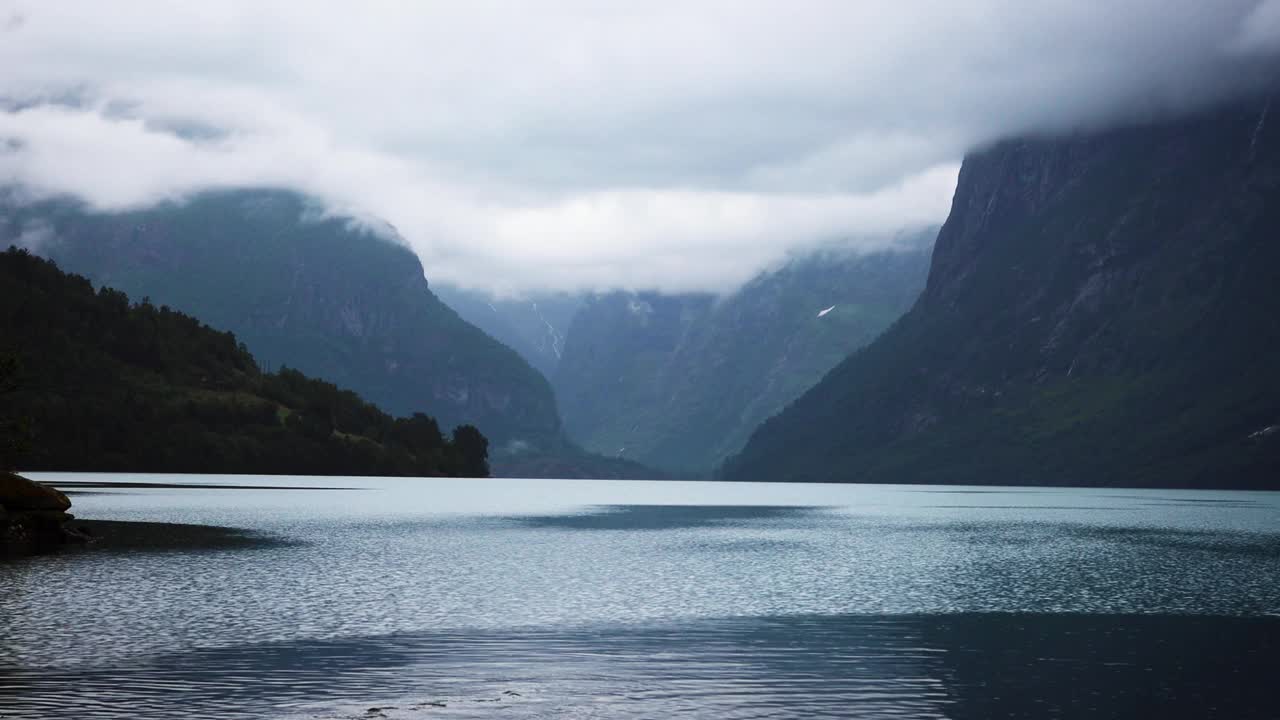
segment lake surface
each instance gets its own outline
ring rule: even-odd
[[[0,563],[0,718],[730,718],[897,717],[922,718],[1280,718],[1274,683],[1280,664],[1280,493],[633,482],[33,474],[41,480],[285,486],[292,489],[96,488],[72,496],[79,517],[232,526],[262,533],[263,542],[236,548],[150,552],[97,550]]]

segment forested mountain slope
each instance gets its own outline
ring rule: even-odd
[[[472,426],[459,427],[447,441],[433,419],[422,414],[395,420],[350,392],[287,369],[265,374],[231,333],[217,331],[184,314],[145,302],[132,305],[125,294],[109,288],[96,289],[83,277],[63,273],[52,263],[15,249],[0,253],[0,425],[4,430],[0,447],[10,451],[0,466],[16,463],[26,470],[57,470],[342,475],[486,475],[486,439]],[[31,449],[15,458],[15,446],[28,443]]]
[[[0,243],[23,241],[70,271],[86,275],[94,282],[186,312],[213,326],[234,332],[264,366],[290,366],[353,390],[388,411],[401,416],[423,411],[447,426],[475,424],[500,448],[514,442],[539,448],[560,443],[559,419],[549,383],[516,353],[464,321],[431,292],[419,261],[409,249],[354,226],[349,220],[322,216],[295,194],[265,190],[206,193],[186,202],[121,213],[95,213],[67,200],[24,204],[13,199],[0,203]]]

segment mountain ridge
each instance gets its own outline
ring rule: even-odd
[[[1231,487],[1274,487],[1280,474],[1280,449],[1265,430],[1280,421],[1280,385],[1268,368],[1280,357],[1276,228],[1280,227],[1280,128],[1265,122],[1272,98],[1261,98],[1178,118],[1064,137],[1008,140],[969,155],[963,165],[951,213],[938,238],[925,290],[913,308],[878,340],[839,365],[820,383],[758,429],[742,452],[725,463],[721,476],[730,480]]]

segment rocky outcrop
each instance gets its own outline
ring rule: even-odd
[[[67,496],[54,488],[11,473],[0,472],[0,557],[31,554],[50,551],[70,542],[80,542],[84,539],[79,533],[66,529],[64,525],[75,517],[68,512],[72,504]]]

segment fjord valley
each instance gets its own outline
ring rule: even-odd
[[[1274,487],[1280,403],[1269,366],[1275,353],[1271,265],[1277,124],[1267,122],[1271,99],[1266,96],[1195,113],[1073,134],[1001,141],[969,155],[962,169],[950,216],[943,228],[898,232],[884,250],[829,249],[801,253],[726,293],[613,292],[552,294],[520,301],[446,287],[461,316],[434,296],[412,251],[349,220],[322,216],[300,195],[261,190],[214,193],[133,213],[95,213],[68,201],[21,202],[10,192],[2,222],[10,241],[41,230],[37,251],[73,271],[233,331],[266,366],[295,368],[356,391],[394,414],[438,416],[441,427],[472,424],[490,440],[494,471],[507,477],[720,477],[730,480],[1221,487]],[[64,468],[93,465],[70,457]]]
[[[218,192],[127,213],[98,213],[69,200],[24,201],[16,189],[6,193],[0,224],[7,236],[108,287],[178,310],[235,335],[266,367],[293,368],[358,393],[394,415],[438,417],[439,427],[474,426],[489,440],[494,471],[505,476],[654,478],[669,476],[734,480],[1272,488],[1280,477],[1280,394],[1270,368],[1277,351],[1273,262],[1278,125],[1268,121],[1271,94],[1182,115],[1130,121],[1103,129],[999,141],[966,157],[945,226],[900,232],[873,252],[838,247],[797,254],[724,294],[629,291],[554,294],[518,300],[447,288],[462,317],[432,293],[417,258],[388,229],[322,214],[302,195],[269,189]],[[38,468],[96,468],[108,443],[96,431],[48,433]],[[167,451],[190,468],[277,471],[271,466],[209,464],[176,446]],[[137,410],[159,399],[99,404],[87,427],[104,423],[108,408]],[[36,323],[9,345],[38,347],[46,326]],[[378,474],[378,469],[337,462],[321,473]],[[59,445],[71,437],[102,446],[78,455]],[[11,322],[39,301],[14,295]],[[367,433],[327,421],[334,438]],[[113,463],[101,469],[138,470],[159,466]],[[44,403],[69,418],[78,408]],[[233,417],[218,427],[238,432]],[[27,365],[52,372],[44,360]]]
[[[0,718],[20,720],[641,720],[675,717],[697,720],[1277,720],[1280,614],[1280,0],[885,3],[830,0],[674,3],[306,3],[0,0]]]
[[[779,268],[759,274],[742,287],[727,295],[618,292],[588,297],[568,327],[563,354],[552,377],[567,434],[588,449],[694,477],[707,477],[726,457],[739,450],[755,427],[809,389],[850,353],[870,341],[908,309],[923,287],[935,228],[903,234],[890,249],[867,254],[847,250],[819,251],[793,258]]]

